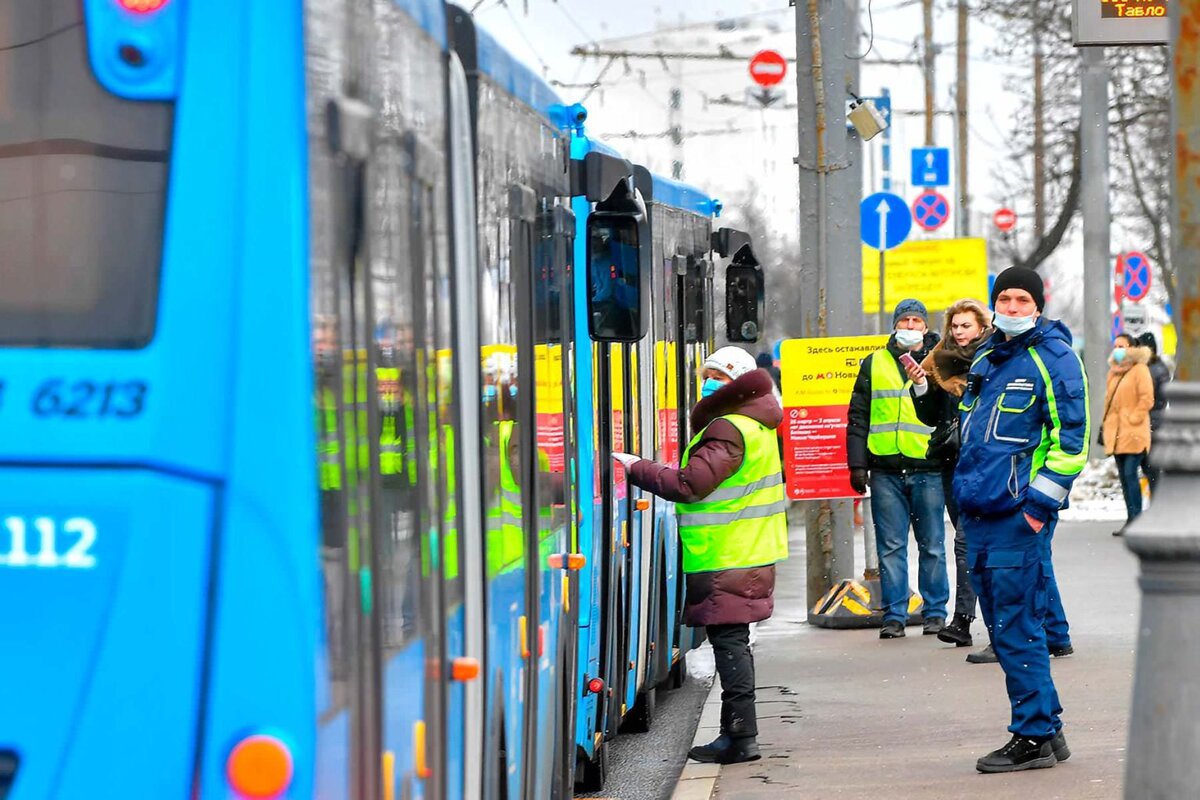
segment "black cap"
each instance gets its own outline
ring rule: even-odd
[[[1045,305],[1043,281],[1037,272],[1028,268],[1013,266],[1003,271],[996,279],[991,296],[991,304],[994,309],[997,298],[1002,291],[1015,288],[1025,290],[1033,297],[1038,311],[1042,311]]]

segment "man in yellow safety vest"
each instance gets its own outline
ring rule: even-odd
[[[931,428],[923,424],[917,415],[904,361],[920,363],[939,338],[928,330],[927,308],[918,300],[905,299],[896,306],[893,316],[894,332],[885,346],[862,361],[848,410],[847,457],[852,488],[864,494],[869,480],[884,616],[880,639],[893,639],[905,636],[909,593],[907,552],[910,523],[919,548],[918,583],[923,602],[924,635],[936,635],[944,628],[949,589],[945,552],[944,499],[940,460],[927,458]]]
[[[757,368],[752,356],[735,346],[718,349],[704,361],[702,398],[691,412],[692,439],[678,469],[624,453],[612,454],[627,470],[630,482],[676,505],[686,584],[684,623],[704,627],[712,645],[723,691],[720,736],[708,745],[692,748],[688,756],[700,762],[734,763],[758,759],[754,671],[748,626],[772,614],[775,564],[788,556],[785,490],[775,430],[784,418],[770,374]]]

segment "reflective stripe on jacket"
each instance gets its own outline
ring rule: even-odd
[[[998,334],[979,348],[960,407],[961,450],[954,478],[954,492],[964,513],[985,517],[1002,516],[1020,509],[1043,522],[1065,506],[1072,483],[1087,463],[1090,425],[1086,377],[1082,363],[1071,347],[1071,334],[1061,322],[1039,319],[1034,330],[1008,341]]]
[[[871,363],[871,388],[870,427],[867,441],[869,452],[875,456],[891,456],[900,454],[915,459],[926,459],[930,437],[933,429],[923,424],[918,417],[909,389],[912,383],[900,373],[898,365],[885,348],[874,354]]]
[[[734,425],[744,438],[745,450],[741,465],[734,473],[703,499],[695,503],[677,504],[684,573],[692,573],[760,566],[774,563],[787,557],[787,531],[785,490],[775,431],[750,418],[737,413],[718,417]],[[690,443],[681,466],[686,468],[692,449],[704,435],[702,430]]]

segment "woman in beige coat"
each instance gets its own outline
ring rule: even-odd
[[[1127,522],[1115,535],[1122,535],[1125,529],[1142,511],[1142,497],[1138,472],[1149,450],[1151,441],[1149,414],[1154,405],[1154,393],[1153,380],[1147,365],[1151,354],[1147,348],[1134,346],[1131,336],[1121,334],[1115,340],[1109,363],[1101,439],[1107,454],[1115,457],[1127,511]]]

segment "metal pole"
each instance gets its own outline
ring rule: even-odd
[[[1108,75],[1102,48],[1082,47],[1083,66],[1081,108],[1082,207],[1084,242],[1084,361],[1088,377],[1089,405],[1093,425],[1098,425],[1103,413],[1108,352],[1111,341],[1111,321],[1109,279],[1109,225]]]
[[[883,173],[882,184],[882,191],[887,192],[891,192],[891,124],[882,133],[883,140],[882,145],[882,169]],[[881,90],[881,96],[890,101],[890,90],[886,87]]]
[[[924,28],[923,39],[923,53],[925,96],[925,147],[933,146],[935,142],[934,128],[935,58],[933,39],[933,0],[922,0]]]
[[[861,263],[858,205],[861,192],[861,169],[850,169],[850,142],[847,135],[844,100],[847,95],[847,52],[854,52],[855,41],[848,34],[846,0],[811,0],[797,5],[797,89],[800,220],[800,317],[795,335],[805,337],[858,334],[862,332]],[[850,500],[805,502],[808,567],[808,598],[810,607],[839,579],[853,576],[853,512]]]
[[[1045,233],[1046,215],[1044,109],[1044,59],[1041,41],[1040,22],[1037,16],[1037,0],[1035,0],[1032,7],[1033,69],[1034,92],[1033,111],[1034,121],[1033,144],[1034,166],[1033,178],[1034,224],[1034,239],[1040,241]]]
[[[889,318],[885,302],[885,293],[886,265],[885,256],[886,250],[882,248],[884,242],[880,241],[881,248],[879,254],[878,304],[877,333],[882,334],[888,333],[888,322]]]
[[[1193,517],[1200,476],[1200,367],[1200,215],[1200,41],[1193,35],[1179,35],[1184,20],[1193,30],[1200,13],[1200,0],[1182,0],[1172,10],[1174,174],[1172,236],[1173,260],[1177,273],[1178,299],[1175,308],[1179,337],[1177,381],[1169,389],[1170,404],[1162,428],[1154,433],[1153,449],[1155,463],[1166,471],[1151,508],[1129,531],[1125,542],[1140,559],[1142,599],[1124,795],[1128,799],[1190,797],[1200,783],[1200,697],[1191,668],[1200,661],[1200,636],[1190,627],[1200,612],[1200,535]]]
[[[970,206],[968,156],[969,152],[968,97],[968,60],[969,48],[968,44],[969,22],[967,0],[958,0],[957,9],[957,66],[956,109],[958,177],[957,182],[957,223],[956,228],[960,237],[968,236],[970,232]]]

